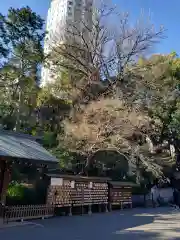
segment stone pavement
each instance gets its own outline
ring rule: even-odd
[[[180,211],[174,211],[170,208],[142,209],[123,210],[115,212],[100,214],[94,214],[91,216],[86,215],[82,216],[64,217],[35,221],[30,225],[5,229],[0,229],[0,239],[17,240],[52,240],[56,239],[69,240],[135,240],[144,239],[148,240],[152,239],[154,240],[158,239],[167,240],[180,240]]]

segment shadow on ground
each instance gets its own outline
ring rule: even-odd
[[[158,233],[149,233],[148,231],[148,233],[140,231],[129,231],[131,232],[126,232],[119,235],[115,235],[117,236],[115,238],[111,238],[114,240],[114,239],[121,240],[121,239],[124,240],[131,240],[129,239],[135,240],[139,240],[143,239],[150,240],[157,239],[161,239]],[[109,238],[109,240],[112,239],[110,238]]]

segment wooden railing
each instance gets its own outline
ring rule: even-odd
[[[16,221],[21,220],[21,221],[31,219],[46,218],[54,216],[54,206],[44,205],[25,205],[21,206],[6,206],[4,214],[4,222]]]

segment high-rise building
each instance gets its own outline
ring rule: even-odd
[[[51,2],[50,7],[48,11],[47,22],[47,28],[46,26],[47,33],[44,44],[44,50],[45,54],[47,54],[51,51],[52,47],[56,45],[67,41],[68,39],[68,34],[67,30],[73,25],[74,26],[81,31],[82,29],[83,31],[83,24],[81,23],[86,23],[86,26],[88,26],[88,28],[92,28],[92,13],[93,1],[95,0],[51,0]],[[52,76],[50,69],[44,67],[42,68],[41,77],[41,85],[44,86],[48,83],[53,81],[54,79]]]

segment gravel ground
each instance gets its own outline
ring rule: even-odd
[[[63,217],[50,219],[42,221],[42,220],[32,222],[32,224],[4,229],[0,229],[0,239],[15,240],[53,240],[57,239],[64,240],[126,240],[147,239],[145,240],[154,239],[152,240],[158,239],[169,240],[180,239],[180,210],[174,211],[169,208],[157,208],[155,209],[140,209],[126,210],[101,214],[94,214],[91,216],[83,216]]]

